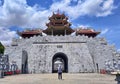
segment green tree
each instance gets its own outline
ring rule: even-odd
[[[5,49],[1,42],[0,43],[0,54],[4,54],[4,49]]]

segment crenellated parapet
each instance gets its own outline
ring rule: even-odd
[[[55,35],[57,36],[47,35],[49,36],[34,36],[29,38],[15,39],[12,40],[12,44],[10,45],[14,46],[18,46],[18,43],[20,46],[20,44],[28,42],[35,43],[40,42],[44,43],[45,41],[45,43],[50,42],[90,42],[90,43],[94,42],[98,43],[98,42],[103,45],[107,45],[107,42],[105,38],[96,37],[96,38],[91,37],[89,38],[88,36],[82,35],[83,36],[79,35],[75,36],[68,35],[64,36],[60,35],[62,36]]]

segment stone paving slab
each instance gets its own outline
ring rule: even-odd
[[[103,74],[89,73],[71,74],[67,73],[63,73],[63,78],[62,80],[58,80],[57,78],[57,74],[24,74],[9,76],[4,77],[6,78],[0,79],[0,84],[117,84],[115,80],[113,79],[115,79],[115,75],[107,75]]]

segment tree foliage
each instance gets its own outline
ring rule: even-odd
[[[4,49],[5,49],[1,42],[0,43],[0,54],[4,54]]]

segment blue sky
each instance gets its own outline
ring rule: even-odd
[[[59,8],[60,12],[64,12],[69,18],[69,20],[72,24],[72,28],[85,27],[91,27],[96,30],[101,31],[101,35],[100,33],[99,37],[105,37],[107,40],[109,44],[114,44],[117,49],[120,50],[120,36],[119,38],[120,30],[120,0],[0,0],[0,11],[1,9],[0,16],[0,41],[4,44],[10,44],[12,38],[17,37],[16,30],[20,30],[19,31],[26,29],[24,28],[39,28],[44,29],[46,28],[45,23],[49,22],[48,21],[48,17],[51,16],[53,11],[55,11],[56,12]]]

